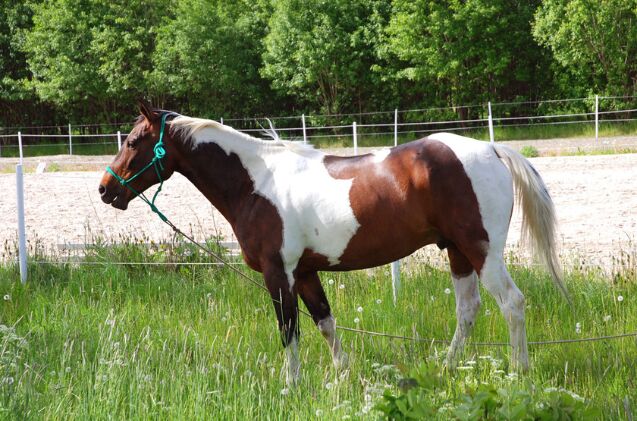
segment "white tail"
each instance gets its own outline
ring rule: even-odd
[[[539,174],[527,159],[517,152],[508,147],[498,144],[493,144],[495,152],[505,163],[512,175],[518,201],[523,213],[521,240],[548,269],[555,283],[570,302],[570,298],[562,279],[562,274],[557,253],[555,237],[556,233],[556,218],[553,202],[543,181]]]

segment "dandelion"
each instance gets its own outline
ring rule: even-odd
[[[363,312],[363,308],[364,307],[360,306],[357,308],[357,312],[361,313]]]
[[[432,296],[430,296],[430,300],[433,301],[435,300],[435,298],[432,294]]]
[[[3,297],[4,301],[9,301],[11,300],[11,296],[9,294],[5,294],[7,295],[3,295],[5,296]]]
[[[359,324],[360,320],[357,316],[354,320],[355,325],[356,324]]]
[[[315,414],[317,417],[321,417],[323,415],[323,411],[321,409],[317,409],[315,412]]]
[[[579,334],[581,333],[581,323],[579,322],[577,322],[575,328],[576,333]]]
[[[10,385],[14,383],[14,378],[12,377],[6,377],[4,380],[4,382],[8,385]]]
[[[611,320],[611,316],[610,315],[606,315],[605,317],[604,315],[603,321],[606,322],[607,322]]]
[[[382,300],[381,299],[377,299],[376,302],[376,304],[380,305],[382,302]]]
[[[444,291],[445,294],[448,295],[452,292],[451,291],[449,288],[446,288]]]
[[[621,302],[625,299],[624,298],[622,295],[618,295],[617,297],[617,301],[620,302]]]
[[[485,311],[485,315],[489,316],[490,314],[491,316],[491,310],[487,309]]]
[[[211,299],[212,297],[212,293],[207,293],[206,295],[207,299]]]
[[[281,393],[281,395],[285,396],[289,394],[289,389],[287,388],[283,388],[280,393]]]
[[[72,372],[71,371],[71,367],[66,366],[68,367],[65,368],[65,372],[68,373]]]
[[[334,284],[334,280],[333,279],[329,279],[328,282],[329,285],[333,285]]]
[[[345,285],[344,284],[340,284],[339,286],[339,290],[340,288],[341,290],[345,288]]]
[[[325,384],[325,388],[328,390],[330,390],[334,387],[333,383],[329,382]]]

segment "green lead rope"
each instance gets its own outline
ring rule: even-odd
[[[152,211],[158,215],[163,222],[167,222],[168,218],[155,206],[155,201],[162,189],[164,180],[161,175],[161,171],[163,171],[164,167],[161,161],[165,156],[166,152],[163,141],[166,119],[170,113],[166,113],[162,116],[160,134],[159,138],[153,149],[154,153],[153,159],[144,167],[130,178],[124,179],[113,171],[109,165],[105,170],[112,175],[123,186],[127,188],[146,203],[148,204]],[[130,186],[130,183],[152,166],[153,167],[160,182],[160,184],[151,201],[142,193],[140,193]]]

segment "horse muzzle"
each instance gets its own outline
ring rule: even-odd
[[[104,176],[98,188],[101,200],[106,204],[109,204],[118,209],[122,210],[126,210],[130,199],[128,190],[120,185],[108,174]],[[103,180],[109,178],[111,180]]]

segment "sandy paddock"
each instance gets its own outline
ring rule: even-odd
[[[603,263],[607,265],[620,248],[635,250],[634,242],[637,238],[637,154],[543,157],[531,160],[545,180],[554,199],[560,224],[560,241],[565,258],[579,257],[592,264]],[[50,250],[58,250],[58,244],[81,244],[94,235],[117,241],[126,236],[145,236],[154,240],[166,240],[172,233],[140,200],[133,201],[125,213],[102,203],[96,190],[103,171],[84,171],[80,172],[54,172],[39,174],[29,173],[25,175],[25,199],[27,234],[30,242],[36,238]],[[200,237],[218,235],[227,240],[233,240],[232,232],[226,221],[186,179],[176,173],[166,184],[158,202],[159,207],[176,225]],[[1,245],[16,239],[17,230],[15,174],[3,172],[0,176],[0,212],[3,222],[0,226]],[[69,157],[68,160],[100,167],[109,161],[110,157]],[[515,213],[509,237],[509,244],[515,247],[519,238],[520,218]]]

